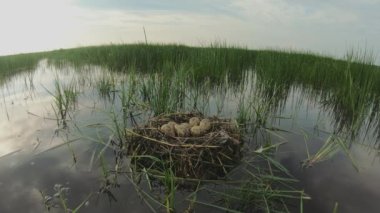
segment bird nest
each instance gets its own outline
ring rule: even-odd
[[[132,164],[141,169],[146,168],[162,171],[169,168],[176,177],[184,178],[205,179],[217,179],[225,176],[231,169],[235,167],[240,158],[241,143],[238,125],[234,120],[215,117],[205,117],[201,114],[197,113],[175,113],[162,115],[149,119],[146,125],[126,130],[126,135],[128,142],[128,155],[132,157]],[[173,124],[174,132],[164,127]],[[188,128],[187,131],[181,132],[181,127]]]

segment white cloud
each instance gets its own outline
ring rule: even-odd
[[[271,47],[288,48],[306,50],[310,50],[337,56],[342,56],[349,49],[353,47],[363,47],[367,45],[366,47],[376,52],[380,51],[380,42],[376,38],[380,33],[379,25],[369,24],[379,19],[374,18],[375,13],[369,13],[349,4],[343,7],[339,1],[333,1],[321,3],[317,1],[297,1],[275,0],[242,0],[235,3],[241,8],[245,18],[245,25],[255,29],[251,31],[257,47]]]
[[[198,12],[194,9],[187,11],[173,8],[154,10],[155,9],[144,10],[141,6],[138,10],[124,9],[99,9],[77,7],[74,0],[54,1],[44,0],[28,1],[18,0],[13,3],[2,3],[0,11],[0,23],[3,28],[0,38],[0,45],[3,52],[31,51],[56,48],[99,44],[143,41],[144,37],[142,27],[146,28],[149,42],[177,42],[196,45],[216,40],[216,39],[253,48],[273,47],[309,50],[341,56],[352,46],[361,46],[365,44],[376,53],[380,50],[380,43],[378,39],[380,32],[380,26],[376,23],[380,18],[378,0],[367,0],[359,4],[352,0],[348,1],[337,0],[333,1],[328,1],[253,0],[223,1],[223,6],[218,6],[229,13],[217,11],[206,13],[204,11]],[[19,8],[22,1],[26,7]]]
[[[17,0],[11,1],[1,2],[0,9],[0,26],[2,26],[0,37],[0,45],[2,48],[0,53],[8,53],[24,51],[35,51],[64,46],[69,44],[68,40],[74,35],[71,34],[80,28],[75,17],[78,12],[76,9],[70,6],[70,1],[60,1],[38,0],[30,1]]]

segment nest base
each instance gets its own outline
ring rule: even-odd
[[[186,137],[169,136],[160,131],[160,127],[170,121],[178,123],[188,122],[191,117],[205,118],[202,114],[196,113],[172,113],[151,118],[145,126],[133,128],[131,131],[127,129],[128,149],[128,155],[132,157],[133,164],[140,168],[153,168],[159,171],[163,171],[168,168],[170,168],[175,177],[198,179],[218,179],[224,177],[239,161],[241,157],[241,145],[239,129],[235,121],[228,119],[223,119],[216,117],[207,117],[211,122],[211,129],[203,135],[198,137],[194,137],[190,136]],[[151,156],[150,158],[140,156]]]

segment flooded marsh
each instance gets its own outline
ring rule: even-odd
[[[380,176],[378,153],[380,133],[379,113],[380,95],[380,70],[365,53],[348,53],[344,61],[311,54],[279,51],[259,51],[216,45],[200,48],[177,45],[156,45],[136,44],[88,47],[14,56],[0,57],[0,187],[7,196],[0,200],[0,212],[107,212],[150,212],[335,212],[376,212],[380,185],[377,180]],[[159,128],[171,120],[178,123],[189,122],[188,113],[214,122],[203,135],[165,135]],[[217,122],[236,123],[236,131],[230,131]],[[154,118],[164,118],[164,122],[148,125]],[[230,146],[234,142],[239,146]]]

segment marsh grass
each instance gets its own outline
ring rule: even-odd
[[[141,93],[155,115],[158,115],[164,113],[183,110],[185,105],[187,84],[186,82],[187,78],[186,67],[175,68],[172,64],[166,64],[164,68],[163,74],[153,74],[147,77],[147,78],[143,83],[141,90]]]
[[[77,48],[64,50],[64,49],[48,52],[0,57],[0,76],[10,76],[18,70],[33,69],[41,58],[47,58],[50,64],[63,65],[71,64],[80,69],[89,65],[97,65],[112,71],[129,73],[132,67],[135,72],[148,74],[159,73],[160,75],[146,81],[141,90],[146,99],[151,102],[152,110],[157,114],[181,108],[187,91],[177,83],[172,83],[168,81],[187,77],[187,86],[197,87],[207,81],[213,86],[223,84],[227,78],[231,87],[241,85],[247,78],[247,70],[251,70],[256,73],[258,83],[262,85],[261,90],[265,98],[276,100],[280,107],[288,97],[292,88],[297,87],[305,91],[312,91],[312,94],[319,94],[322,98],[321,103],[325,105],[332,114],[338,129],[346,132],[351,131],[354,137],[357,133],[359,128],[369,116],[370,126],[376,125],[380,130],[376,117],[379,117],[380,89],[380,74],[379,67],[373,64],[374,57],[369,50],[350,50],[344,59],[335,59],[306,52],[299,52],[267,50],[256,51],[234,46],[230,46],[224,43],[214,43],[208,46],[200,47],[191,47],[173,44],[169,45],[145,44],[109,45]],[[99,82],[99,90],[101,94],[106,94],[113,90],[113,83],[105,78],[103,82]],[[175,78],[170,79],[171,75],[179,75]]]
[[[60,81],[57,78],[55,81],[55,92],[53,93],[47,90],[53,97],[54,101],[52,107],[55,113],[55,115],[57,119],[57,125],[65,128],[67,125],[67,117],[70,110],[74,110],[77,102],[77,98],[79,93],[76,88],[76,84],[73,82],[67,85],[61,85]]]
[[[333,157],[337,152],[341,151],[347,156],[356,170],[359,171],[359,168],[356,162],[352,156],[350,151],[349,148],[350,144],[347,141],[340,137],[336,135],[330,135],[326,140],[321,148],[313,155],[309,155],[307,159],[303,161],[302,166],[305,167],[309,167],[313,166],[319,162],[327,160]]]
[[[228,82],[227,82],[222,85],[215,88],[214,89],[214,93],[210,94],[215,97],[214,98],[215,102],[214,103],[216,107],[216,112],[217,116],[222,114],[224,107],[224,106],[226,103],[226,98],[228,91]]]
[[[97,86],[98,93],[99,93],[101,97],[110,97],[110,94],[116,90],[116,85],[117,83],[115,78],[112,74],[108,73],[104,73],[97,83],[96,88]]]
[[[0,85],[12,76],[18,73],[34,70],[37,66],[39,61],[43,58],[44,53],[32,53],[28,54],[23,54],[4,56],[0,56]]]
[[[93,64],[107,67],[111,70],[121,71],[125,71],[130,67],[135,67],[137,71],[147,73],[155,72],[159,71],[169,63],[173,64],[179,67],[183,65],[194,67],[193,74],[197,79],[206,73],[212,79],[216,80],[221,78],[220,71],[224,74],[228,72],[240,72],[244,69],[249,68],[251,61],[254,52],[241,48],[219,44],[214,44],[209,47],[190,47],[182,45],[138,44],[131,44],[129,45],[111,45],[92,47],[77,48],[68,50],[59,50],[50,52],[49,59],[58,63],[65,60],[79,66],[87,64]],[[239,76],[234,75],[233,79]]]
[[[251,102],[247,104],[244,98],[240,98],[239,101],[237,115],[237,120],[240,125],[243,125],[251,121],[253,114],[251,106]]]
[[[351,133],[352,139],[356,136],[370,113],[373,101],[376,100],[376,95],[371,91],[374,86],[374,77],[375,73],[369,71],[371,63],[370,59],[364,52],[364,55],[357,55],[353,52],[350,52],[347,56],[347,65],[344,74],[341,79],[344,83],[344,86],[338,89],[333,96],[330,96],[330,99],[324,101],[334,113],[333,114],[337,124],[337,131],[346,131]]]
[[[285,52],[263,51],[258,54],[256,61],[256,69],[259,83],[263,85],[262,89],[268,98],[273,97],[280,101],[285,100],[288,95],[291,88],[296,86],[307,92],[311,91],[310,96],[305,98],[321,97],[320,103],[325,106],[325,110],[331,112],[337,131],[341,131],[345,133],[351,132],[353,138],[356,136],[365,120],[369,117],[372,123],[377,113],[373,113],[378,99],[377,83],[380,71],[378,66],[373,65],[373,57],[366,52],[349,51],[345,60],[334,60],[329,58],[307,54]]]
[[[153,212],[157,206],[168,212],[179,211],[177,196],[182,183],[191,183],[196,186],[188,200],[189,206],[199,204],[229,212],[257,211],[262,212],[292,212],[288,207],[288,200],[301,200],[301,206],[304,200],[309,198],[303,191],[292,188],[292,184],[296,181],[284,167],[272,157],[278,146],[272,144],[271,137],[276,136],[279,130],[271,127],[270,119],[283,107],[293,90],[297,89],[303,92],[304,97],[322,104],[325,110],[331,113],[336,130],[332,136],[328,138],[320,150],[313,154],[308,153],[308,159],[302,163],[306,167],[330,158],[339,151],[343,151],[351,158],[349,151],[351,140],[346,140],[343,135],[350,134],[355,137],[364,123],[379,128],[380,78],[379,67],[372,64],[370,56],[349,53],[344,61],[307,53],[265,50],[257,51],[220,44],[213,44],[208,47],[191,47],[180,45],[133,44],[129,45],[111,45],[60,50],[33,55],[25,55],[0,58],[1,80],[20,70],[33,69],[41,57],[46,57],[50,63],[59,66],[70,64],[79,70],[89,65],[96,65],[112,72],[119,72],[127,75],[128,79],[118,82],[113,75],[104,75],[96,85],[99,94],[106,96],[113,93],[114,104],[121,103],[109,112],[110,123],[98,128],[107,128],[111,138],[107,141],[85,136],[81,139],[97,142],[105,147],[94,158],[93,162],[99,162],[102,169],[102,192],[114,200],[111,189],[118,187],[118,179],[121,174],[129,180]],[[239,97],[236,117],[244,131],[246,138],[252,139],[253,145],[258,150],[248,150],[245,159],[241,160],[239,168],[226,172],[225,179],[215,180],[180,177],[172,167],[176,163],[172,158],[168,160],[148,154],[142,155],[135,151],[143,146],[138,144],[133,153],[127,153],[129,146],[127,128],[139,126],[135,119],[135,113],[141,111],[146,117],[171,112],[191,111],[206,112],[211,95],[209,90],[225,86],[240,93],[249,93]],[[64,86],[57,80],[55,84],[55,92],[51,93],[54,98],[53,106],[59,125],[65,126],[69,111],[74,108],[78,97],[78,91],[75,85]],[[115,153],[115,167],[108,168],[103,157],[104,150],[109,148]],[[151,164],[136,169],[137,159],[150,159]],[[255,85],[244,91],[249,76],[255,76]],[[216,200],[208,201],[201,200],[198,194],[209,193]],[[222,95],[216,111],[221,111],[224,101]],[[128,165],[128,161],[133,157],[132,165]],[[164,188],[163,194],[156,188]],[[173,149],[166,149],[168,154]]]

